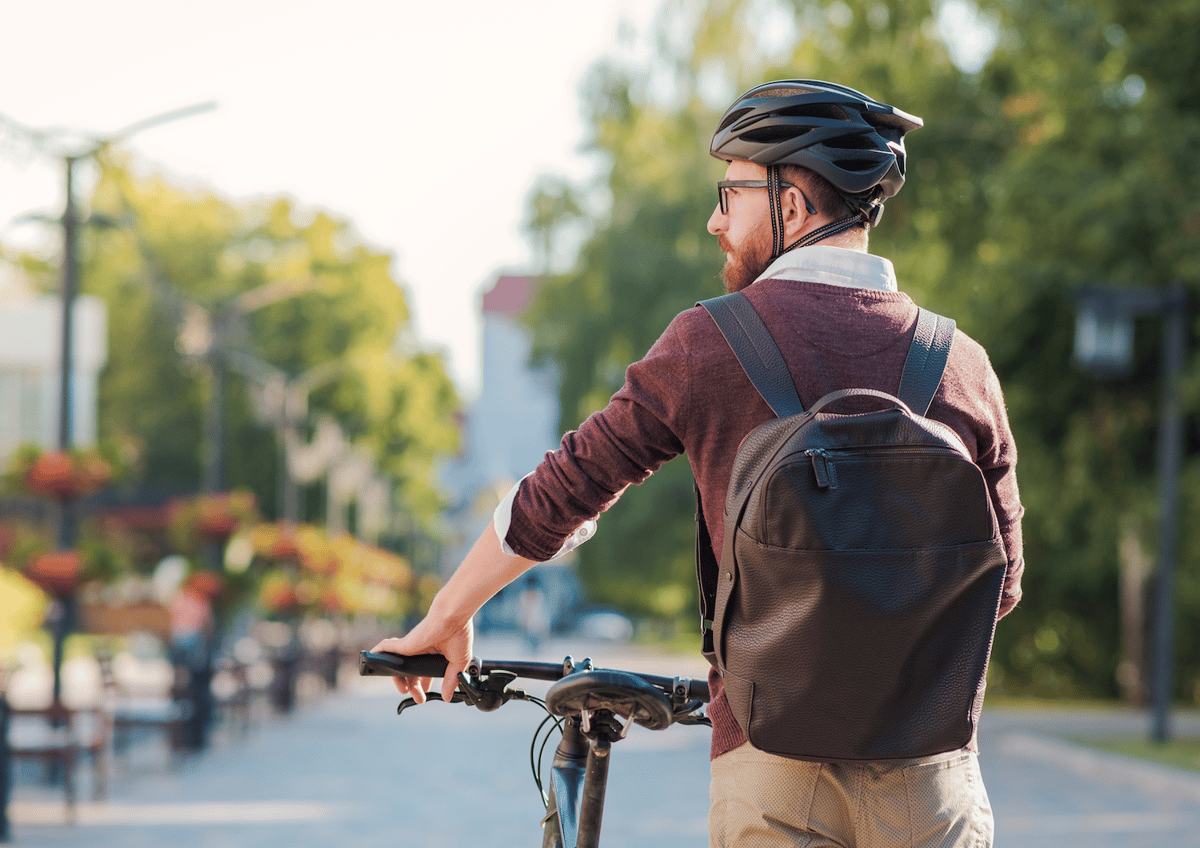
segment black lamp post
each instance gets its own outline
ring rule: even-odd
[[[1082,289],[1077,296],[1077,316],[1074,357],[1078,365],[1103,377],[1127,376],[1133,366],[1133,322],[1136,317],[1158,314],[1164,316],[1161,359],[1161,407],[1158,436],[1157,469],[1160,506],[1154,623],[1151,664],[1152,740],[1163,743],[1170,737],[1169,716],[1173,676],[1174,652],[1173,643],[1175,571],[1178,554],[1179,485],[1183,447],[1183,415],[1178,384],[1185,360],[1186,336],[1186,290],[1178,280],[1165,289],[1094,287]]]
[[[0,115],[0,124],[26,137],[37,148],[61,159],[64,167],[65,189],[64,210],[60,220],[63,237],[63,255],[61,297],[61,317],[58,449],[66,451],[74,445],[74,349],[74,306],[79,286],[78,263],[78,231],[80,223],[74,196],[75,167],[80,161],[91,158],[112,145],[146,129],[211,110],[217,105],[212,101],[160,114],[134,123],[108,136],[80,136],[59,130],[36,130]],[[61,702],[61,675],[64,645],[74,623],[76,599],[72,592],[57,600],[51,614],[53,625],[53,701]],[[56,545],[63,550],[76,547],[78,534],[75,506],[70,499],[62,499],[57,518]]]

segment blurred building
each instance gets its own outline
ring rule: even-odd
[[[39,296],[9,285],[0,292],[0,462],[5,462],[17,446],[34,442],[46,448],[57,447],[60,415],[62,302],[57,296]],[[75,299],[73,314],[72,443],[79,446],[92,446],[97,440],[97,401],[99,372],[106,362],[107,344],[106,306],[95,296],[83,295]]]
[[[532,338],[521,319],[536,290],[538,279],[524,276],[501,276],[482,298],[481,374],[479,395],[465,412],[462,422],[463,451],[445,470],[443,479],[450,493],[451,507],[448,514],[454,538],[445,548],[443,570],[448,577],[490,519],[497,504],[519,479],[534,469],[547,451],[556,449],[560,440],[556,377],[552,369],[531,366]],[[569,562],[543,565],[531,572],[549,607],[553,624],[560,625],[563,614],[578,601],[578,586]],[[475,622],[482,629],[509,629],[517,626],[521,586],[510,586],[482,609]]]

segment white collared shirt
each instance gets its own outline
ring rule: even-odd
[[[830,246],[815,245],[791,250],[778,257],[755,282],[766,279],[781,279],[802,280],[846,287],[898,292],[898,287],[893,265],[888,259],[861,251]]]

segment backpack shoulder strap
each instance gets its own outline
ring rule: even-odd
[[[712,548],[711,538],[704,516],[702,499],[698,485],[694,484],[696,503],[696,568],[699,591],[699,604],[701,616],[702,653],[708,656],[713,656],[714,648],[712,628],[716,605],[717,584],[719,576],[719,563]]]
[[[802,413],[804,409],[791,378],[790,372],[777,345],[762,320],[744,294],[736,292],[697,303],[710,314],[755,388],[779,418]]]
[[[922,416],[926,414],[941,382],[953,340],[956,324],[952,320],[920,307],[916,330],[904,366],[898,396],[915,413]]]

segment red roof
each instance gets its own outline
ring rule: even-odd
[[[520,314],[528,305],[537,286],[537,280],[531,277],[521,276],[500,276],[490,291],[484,293],[482,307],[484,313]]]

